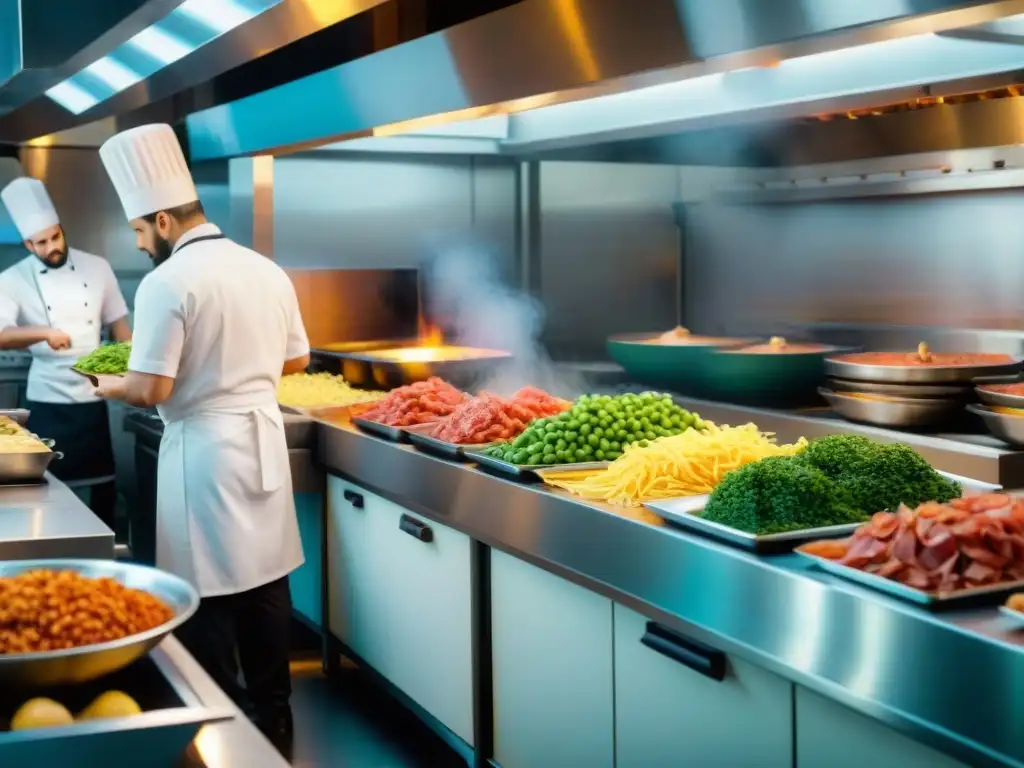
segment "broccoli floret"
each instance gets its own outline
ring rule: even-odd
[[[767,534],[864,521],[867,517],[853,507],[847,494],[822,471],[794,457],[771,457],[745,466],[726,475],[712,493],[702,515],[704,519],[756,534]]]
[[[882,445],[862,436],[854,435],[831,435],[813,441],[801,454],[801,460],[820,470],[830,477],[835,478],[861,471],[867,461]]]
[[[960,484],[945,478],[934,470],[923,457],[907,445],[899,444],[877,444],[849,471],[840,474],[837,478],[838,485],[848,494],[856,507],[870,513],[895,508],[902,504],[914,506],[927,501],[947,502],[960,496],[962,489]]]

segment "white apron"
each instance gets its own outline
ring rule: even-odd
[[[80,271],[72,271],[69,264],[59,270],[50,270],[40,273],[35,264],[30,264],[30,285],[34,286],[49,326],[63,331],[71,337],[71,348],[64,350],[52,350],[46,342],[37,343],[30,348],[33,358],[29,374],[26,397],[32,401],[67,403],[90,402],[98,401],[91,384],[86,378],[75,373],[71,369],[77,359],[95,350],[101,343],[102,285],[88,286]]]
[[[267,402],[241,403],[233,407],[203,410],[179,420],[166,422],[160,449],[157,512],[157,566],[191,582],[203,598],[243,592],[285,577],[304,562],[295,509],[283,419],[277,404],[272,398]]]

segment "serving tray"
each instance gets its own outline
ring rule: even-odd
[[[645,506],[663,519],[687,529],[760,554],[774,554],[791,551],[796,546],[824,538],[840,538],[852,534],[862,523],[813,528],[775,534],[755,534],[703,519],[700,515],[709,499],[709,494],[674,499],[646,502]]]
[[[601,461],[565,464],[529,465],[517,465],[497,459],[488,455],[481,450],[465,450],[464,455],[467,460],[478,463],[482,467],[507,477],[522,480],[532,480],[540,478],[538,472],[544,470],[555,470],[567,472],[594,469],[605,469],[611,462]]]
[[[910,587],[894,580],[861,570],[798,549],[794,551],[802,557],[807,559],[820,569],[835,576],[863,585],[895,597],[924,606],[935,608],[949,606],[963,607],[969,604],[985,604],[1004,599],[1010,594],[1021,591],[1024,586],[1024,581],[1005,582],[981,587],[962,589],[947,593],[930,592]]]
[[[463,461],[469,460],[466,455],[467,451],[481,451],[498,444],[493,442],[484,444],[459,444],[446,441],[434,437],[429,434],[435,428],[435,424],[427,424],[406,428],[408,439],[416,447],[426,452],[445,458]]]

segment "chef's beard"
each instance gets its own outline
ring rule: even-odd
[[[36,254],[38,259],[49,269],[58,269],[64,266],[68,259],[69,250],[66,245],[62,248],[54,250],[44,256]]]
[[[155,239],[154,251],[147,252],[153,262],[154,268],[158,267],[170,258],[172,254],[173,248],[169,241],[158,236]]]

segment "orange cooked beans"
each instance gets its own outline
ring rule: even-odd
[[[110,578],[87,578],[73,571],[33,570],[0,580],[0,654],[7,654],[58,650],[111,641],[147,631],[169,621],[173,616],[172,610],[158,598],[140,590],[129,588]]]

